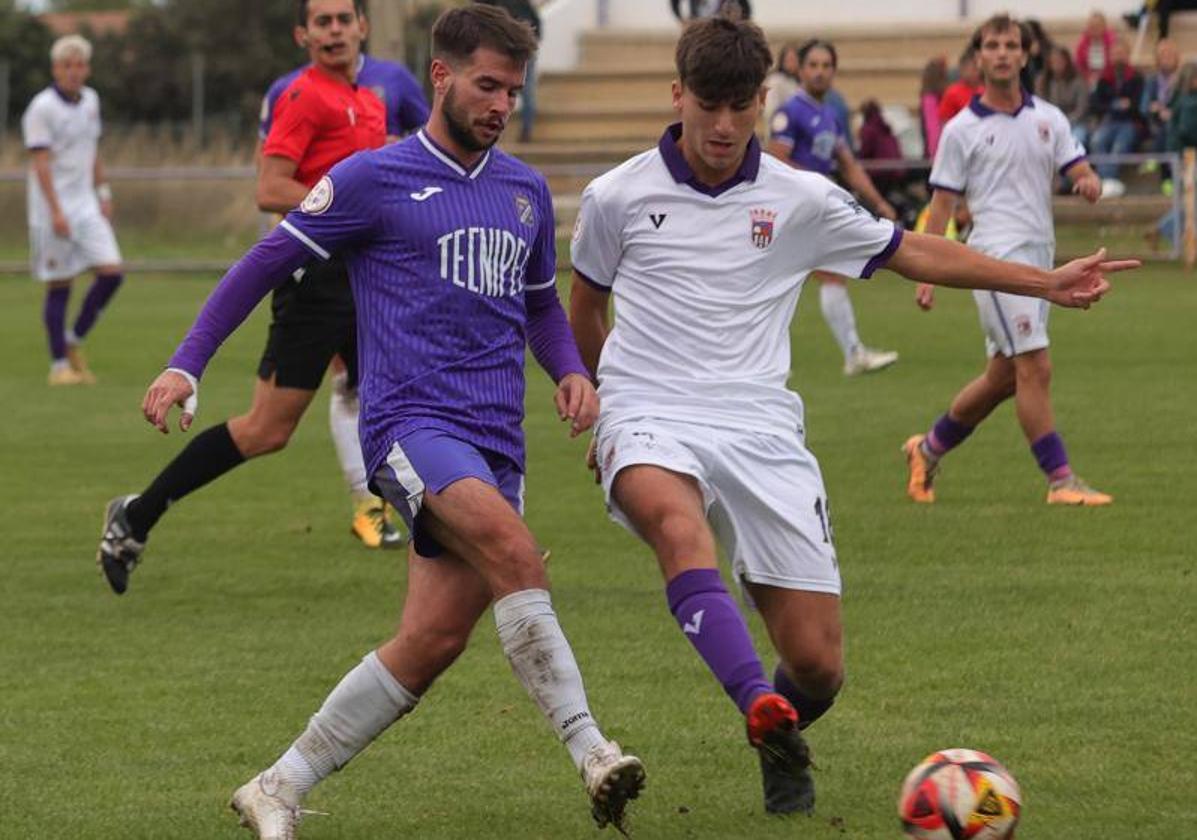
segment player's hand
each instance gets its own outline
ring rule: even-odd
[[[114,206],[112,199],[106,199],[99,202],[101,213],[105,219],[112,220],[113,216]]]
[[[1142,263],[1138,260],[1106,260],[1107,250],[1103,248],[1090,256],[1074,260],[1051,272],[1051,281],[1046,298],[1055,304],[1067,307],[1088,309],[1091,304],[1098,302],[1111,286],[1105,275],[1116,272],[1138,268]]]
[[[592,427],[598,415],[599,402],[597,393],[589,378],[581,374],[573,373],[565,376],[559,383],[554,399],[560,419],[571,421],[570,437],[575,437]]]
[[[1081,196],[1091,203],[1096,203],[1099,199],[1101,195],[1101,181],[1096,173],[1090,173],[1076,180],[1073,186],[1072,192]]]
[[[925,283],[918,283],[916,290],[916,295],[915,299],[917,304],[922,310],[927,311],[931,310],[934,305],[934,285]]]
[[[601,468],[598,462],[597,451],[597,437],[592,437],[587,450],[586,459],[587,467],[592,471],[594,478],[596,484],[601,484],[602,480]]]
[[[186,431],[190,428],[198,407],[197,395],[192,385],[185,376],[175,370],[165,370],[150,385],[143,400],[142,411],[146,420],[164,434],[169,432],[167,421],[171,406],[178,405],[183,409],[179,419],[180,431]]]
[[[70,227],[65,215],[60,210],[52,212],[52,227],[54,232],[58,237],[66,239],[70,237]]]

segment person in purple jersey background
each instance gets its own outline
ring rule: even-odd
[[[407,68],[398,63],[361,54],[358,65],[357,83],[368,88],[383,101],[386,111],[388,140],[393,140],[406,135],[425,124],[429,113],[427,102],[418,82]],[[262,102],[258,136],[263,140],[268,136],[273,120],[274,107],[280,95],[308,65],[293,70],[275,80],[270,86]]]
[[[830,178],[833,172],[879,216],[892,220],[897,218],[896,211],[880,194],[852,152],[846,124],[829,98],[838,60],[834,45],[812,38],[798,49],[800,89],[771,117],[769,153],[797,168],[817,172]],[[814,276],[820,281],[820,302],[822,314],[844,355],[844,375],[852,376],[884,369],[898,360],[898,352],[870,348],[859,338],[854,310],[844,278],[827,272],[816,272]]]
[[[567,748],[585,783],[597,824],[621,827],[626,806],[644,783],[644,766],[602,735],[589,709],[578,666],[551,605],[546,572],[533,536],[522,519],[524,456],[523,418],[525,345],[557,384],[555,406],[575,437],[593,425],[598,400],[556,295],[553,210],[546,183],[531,168],[493,148],[509,120],[536,42],[531,31],[498,8],[478,5],[447,10],[433,27],[433,107],[427,127],[405,141],[350,157],[335,166],[282,223],[227,272],[164,372],[150,385],[142,405],[146,419],[165,432],[171,405],[184,405],[183,425],[195,411],[197,381],[216,350],[266,293],[313,257],[341,256],[347,260],[357,306],[362,442],[373,485],[406,517],[413,534],[406,598],[397,634],[345,675],[282,758],[236,791],[231,805],[260,837],[292,837],[304,796],[413,708],[432,683],[461,654],[476,623],[492,601],[498,636],[513,670]]]

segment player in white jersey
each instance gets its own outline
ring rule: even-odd
[[[1058,171],[1072,181],[1075,191],[1094,203],[1100,196],[1100,180],[1085,159],[1085,151],[1073,137],[1066,116],[1053,105],[1021,89],[1018,75],[1027,60],[1030,35],[1026,27],[1007,15],[997,15],[980,26],[973,38],[985,82],[985,90],[945,126],[931,175],[933,195],[926,232],[942,235],[961,195],[965,195],[974,220],[968,246],[988,255],[1050,269],[1054,260],[1054,234],[1051,203],[1054,174]],[[967,384],[926,434],[911,436],[903,446],[908,461],[908,495],[917,502],[934,502],[934,481],[941,457],[963,441],[1001,403],[1013,396],[1019,423],[1048,484],[1047,503],[1091,506],[1109,504],[1113,497],[1090,488],[1072,472],[1064,444],[1056,430],[1050,394],[1051,368],[1047,327],[1049,303],[1037,298],[991,291],[974,292],[986,338],[988,362],[983,374]],[[919,286],[916,300],[924,310],[933,307],[931,287]]]
[[[667,584],[666,599],[680,628],[745,716],[749,742],[760,751],[767,811],[810,811],[815,798],[807,748],[798,732],[830,708],[843,679],[839,574],[824,485],[817,462],[804,445],[803,402],[785,387],[790,368],[790,324],[804,280],[816,269],[865,278],[881,266],[935,284],[1033,294],[1067,305],[1088,306],[1109,287],[1102,273],[1135,266],[1137,262],[1104,262],[1104,251],[1053,271],[991,259],[946,239],[909,233],[864,211],[850,195],[821,175],[795,170],[762,151],[752,134],[766,95],[762,84],[772,61],[764,34],[754,24],[717,17],[688,26],[678,43],[672,105],[680,117],[659,144],[593,181],[584,191],[571,250],[575,274],[569,314],[584,360],[598,380],[601,405],[592,458],[613,517],[651,545]],[[716,543],[723,545],[735,577],[760,611],[781,661],[773,680],[767,679],[742,615],[720,579]],[[614,294],[615,323],[609,326],[608,303]]]
[[[79,35],[67,35],[54,42],[50,54],[54,83],[34,97],[21,119],[24,142],[30,156],[27,196],[32,275],[47,285],[43,317],[48,336],[51,359],[50,385],[89,384],[95,382],[79,346],[123,281],[121,256],[111,224],[112,197],[97,150],[101,130],[100,105],[97,93],[85,84],[90,72],[91,44]],[[90,268],[96,276],[69,331],[65,321],[73,277]]]

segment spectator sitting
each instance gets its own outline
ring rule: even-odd
[[[947,65],[945,56],[939,56],[932,59],[925,65],[922,76],[920,94],[920,122],[924,143],[924,158],[934,159],[943,126],[939,113],[939,107],[947,85]]]
[[[1129,48],[1124,39],[1118,39],[1113,46],[1111,64],[1098,82],[1091,99],[1091,111],[1099,120],[1093,135],[1092,149],[1095,154],[1124,154],[1133,150],[1140,130],[1141,117],[1139,107],[1143,92],[1143,79],[1129,62]],[[1125,192],[1125,186],[1117,179],[1118,163],[1102,163],[1095,167],[1103,180],[1103,195],[1119,196]]]
[[[800,84],[797,76],[800,63],[798,56],[798,47],[792,43],[787,43],[780,48],[775,68],[765,80],[767,90],[764,108],[764,121],[766,126],[770,125],[776,110],[798,91]]]
[[[1044,73],[1048,59],[1055,45],[1047,34],[1042,25],[1037,19],[1029,18],[1023,22],[1031,34],[1029,50],[1027,52],[1027,62],[1021,73],[1021,84],[1027,91],[1034,91],[1038,80]]]
[[[1109,28],[1105,17],[1100,11],[1094,11],[1089,16],[1086,27],[1077,44],[1075,56],[1078,71],[1089,86],[1091,90],[1110,67],[1115,35]]]
[[[874,99],[868,99],[860,106],[862,121],[859,131],[859,145],[858,158],[862,161],[877,161],[900,160],[904,158],[899,140],[884,117],[879,103]],[[900,218],[905,226],[912,224],[918,207],[904,191],[909,181],[909,174],[906,168],[889,169],[869,169],[869,173],[877,189],[898,212]]]
[[[1087,85],[1077,72],[1069,51],[1065,47],[1053,46],[1044,72],[1037,80],[1035,93],[1045,100],[1057,106],[1069,119],[1073,135],[1081,145],[1087,146],[1089,134],[1088,116],[1089,96]]]
[[[959,74],[958,80],[947,87],[940,102],[939,115],[941,123],[945,124],[968,104],[974,95],[983,92],[983,88],[980,71],[974,49],[970,46],[961,55],[958,66]]]
[[[1197,64],[1186,63],[1180,74],[1169,104],[1170,117],[1167,126],[1167,151],[1179,152],[1188,147],[1197,147]],[[1174,245],[1178,232],[1180,216],[1173,210],[1165,214],[1156,225],[1156,231],[1148,234],[1154,250],[1161,235]]]
[[[1179,74],[1180,53],[1173,41],[1165,39],[1157,43],[1155,53],[1156,71],[1146,78],[1140,103],[1140,111],[1146,121],[1146,128],[1148,135],[1148,150],[1155,152],[1164,152],[1168,145],[1169,124],[1171,116],[1169,104],[1176,90]]]

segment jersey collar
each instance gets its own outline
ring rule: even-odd
[[[52,83],[51,87],[62,101],[70,105],[78,105],[82,100],[82,91],[73,97],[70,96],[61,89],[56,83]]]
[[[761,150],[759,142],[755,136],[750,139],[746,153],[740,166],[734,175],[726,181],[714,186],[705,185],[697,179],[684,157],[677,144],[682,132],[681,122],[670,125],[664,132],[659,142],[658,147],[663,160],[675,182],[685,184],[698,191],[714,198],[745,181],[755,181],[760,167]]]
[[[1002,113],[1008,113],[996,111],[980,102],[981,94],[974,94],[969,103],[970,110],[979,117],[983,118]],[[1022,96],[1021,104],[1016,108],[1014,112],[1007,114],[1012,117],[1016,117],[1025,108],[1034,108],[1033,98],[1030,92],[1024,88],[1021,92]]]
[[[428,152],[457,174],[472,180],[477,178],[481,173],[489,160],[491,153],[489,149],[484,154],[474,165],[472,169],[468,169],[460,163],[446,150],[429,137],[421,128],[417,133],[417,137]]]

